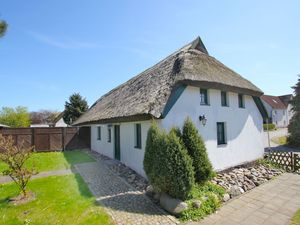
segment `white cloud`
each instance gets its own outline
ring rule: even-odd
[[[32,37],[38,41],[51,46],[64,49],[77,49],[96,48],[100,48],[104,46],[99,43],[93,42],[79,41],[69,38],[54,38],[50,36],[42,34],[36,32],[28,31],[27,33]]]

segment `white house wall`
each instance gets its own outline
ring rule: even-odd
[[[133,169],[142,176],[146,176],[143,169],[143,163],[147,133],[150,126],[150,121],[132,122],[112,124],[110,125],[120,125],[120,161],[126,165]],[[111,143],[108,142],[108,131],[107,124],[99,124],[91,126],[91,146],[92,150],[96,151],[109,157],[114,159],[114,131],[113,126],[111,127],[112,131],[111,136]],[[142,149],[135,148],[135,136],[134,127],[136,123],[140,123],[141,125],[142,145]],[[97,127],[101,125],[101,140],[97,140]]]
[[[250,96],[244,96],[245,102],[245,108],[238,108],[238,94],[228,92],[229,107],[222,107],[221,104],[220,90],[208,89],[210,105],[200,105],[200,92],[199,88],[189,86],[185,90],[165,118],[159,122],[162,128],[169,129],[174,125],[182,127],[184,120],[189,116],[193,121],[205,141],[209,157],[215,169],[220,170],[246,162],[254,160],[263,156],[264,149],[263,144],[263,119],[252,97]],[[225,122],[226,130],[227,144],[219,146],[217,144],[217,122]],[[199,120],[199,115],[205,115],[207,122],[204,127]]]
[[[199,88],[193,87],[187,87],[165,118],[158,121],[159,126],[164,129],[169,129],[174,125],[182,127],[183,123],[187,116],[191,118],[199,130],[207,146],[209,157],[215,169],[220,170],[262,157],[264,149],[263,145],[262,124],[263,123],[261,115],[254,102],[251,96],[245,96],[245,109],[238,108],[238,97],[236,93],[229,93],[229,107],[221,107],[220,90],[209,90],[209,106],[200,106],[200,95]],[[150,126],[150,121],[136,122],[118,123],[120,126],[120,160],[140,174],[144,176],[143,163],[147,133]],[[108,131],[107,130],[107,124],[91,125],[91,149],[114,159],[114,131],[112,126],[111,143],[107,142]],[[227,145],[217,146],[217,141],[216,122],[226,122]],[[142,131],[142,149],[138,149],[134,148],[134,123],[141,123]],[[207,119],[207,123],[205,127],[199,122],[199,115],[205,115]],[[97,126],[101,126],[101,140],[97,140]]]

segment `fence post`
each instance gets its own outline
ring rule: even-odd
[[[295,170],[294,159],[293,155],[294,157],[293,152],[290,152],[291,160],[291,171],[294,172]]]
[[[34,150],[36,150],[35,147],[35,129],[33,128],[31,128],[31,146],[34,146]]]
[[[64,127],[61,128],[62,138],[62,149],[64,152],[65,148],[65,132]]]

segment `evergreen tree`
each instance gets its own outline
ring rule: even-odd
[[[86,100],[82,98],[82,97],[79,93],[75,93],[69,97],[69,102],[65,102],[65,109],[63,118],[65,123],[69,124],[70,125],[78,119],[82,114],[88,110],[88,105]]]
[[[4,35],[6,31],[8,26],[6,22],[7,21],[1,20],[0,21],[0,37],[4,36]]]
[[[300,146],[300,76],[299,74],[298,83],[293,87],[292,87],[294,90],[294,96],[291,102],[292,106],[293,106],[292,109],[294,113],[292,118],[288,127],[289,134],[287,142],[288,142],[288,144],[295,146]]]
[[[205,144],[198,132],[197,128],[196,128],[191,120],[192,119],[187,118],[184,123],[182,134],[182,136],[183,142],[189,154],[192,159],[195,173],[195,178],[196,182],[201,183],[202,183],[212,178],[214,174],[212,166],[207,154]]]

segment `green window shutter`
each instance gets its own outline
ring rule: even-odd
[[[97,129],[97,140],[101,140],[101,126],[98,126]]]
[[[206,89],[200,89],[200,104],[203,105],[208,105],[208,90]]]
[[[217,122],[217,144],[219,145],[226,144],[225,128],[225,123],[223,122]]]
[[[221,91],[221,106],[228,106],[227,95],[228,94],[224,91]]]
[[[238,96],[239,108],[245,108],[244,100],[244,96],[242,94],[238,94]]]
[[[141,141],[142,143],[141,130],[141,124],[135,124],[135,148],[139,148],[140,149],[142,148],[142,144]]]

